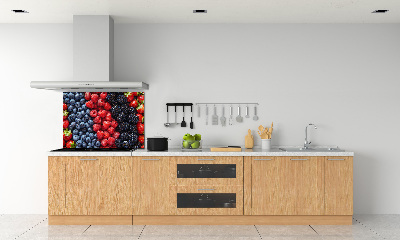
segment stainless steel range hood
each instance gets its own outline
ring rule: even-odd
[[[73,79],[72,81],[32,81],[30,84],[31,88],[64,91],[109,91],[113,92],[124,91],[141,91],[149,89],[149,85],[143,82],[124,82],[114,81],[114,21],[109,15],[75,15],[73,19]]]

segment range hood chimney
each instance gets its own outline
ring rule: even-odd
[[[114,21],[109,15],[74,15],[73,20],[73,81],[32,81],[30,85],[32,88],[53,90],[66,91],[107,91],[111,92],[122,91],[143,91],[149,88],[148,84],[141,82],[120,82],[114,81]]]

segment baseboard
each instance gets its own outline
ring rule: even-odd
[[[67,216],[53,215],[49,215],[48,218],[49,221],[49,225],[132,225],[132,217],[131,215],[119,216]]]

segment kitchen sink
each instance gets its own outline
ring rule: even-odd
[[[279,150],[287,152],[345,152],[345,150],[337,148],[325,148],[319,147],[309,148],[305,149],[307,148],[297,147],[299,148],[279,148]]]

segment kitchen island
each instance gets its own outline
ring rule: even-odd
[[[267,152],[260,149],[246,150],[239,152],[212,152],[204,148],[202,152],[182,152],[179,148],[163,152],[149,152],[145,150],[130,152],[49,152],[49,224],[229,224],[351,224],[353,212],[353,152],[287,152],[276,149]]]

